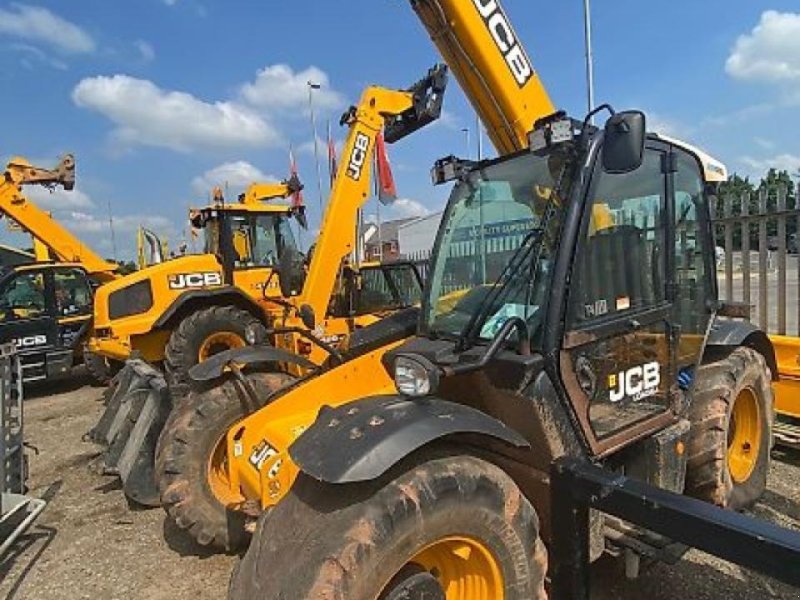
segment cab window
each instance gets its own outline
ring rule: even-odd
[[[662,172],[660,152],[647,150],[641,168],[626,174],[612,174],[601,172],[591,200],[589,223],[579,250],[572,287],[571,310],[571,325],[578,328],[584,323],[651,307],[665,301],[665,250],[666,242],[662,225],[666,209],[665,179]]]
[[[44,275],[40,272],[29,272],[19,274],[7,284],[0,294],[0,308],[3,320],[31,318],[42,316],[46,313],[45,286]]]
[[[93,305],[91,287],[84,272],[76,269],[56,270],[54,279],[55,287],[56,310],[58,315],[64,317],[79,316],[91,314]]]

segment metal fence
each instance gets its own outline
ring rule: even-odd
[[[750,306],[752,321],[771,334],[800,335],[800,261],[798,257],[798,232],[800,228],[800,208],[795,190],[782,185],[760,188],[754,193],[726,194],[711,207],[717,245],[717,272],[721,299],[742,302]]]

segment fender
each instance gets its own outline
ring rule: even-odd
[[[750,347],[761,353],[765,357],[766,361],[772,372],[773,380],[778,380],[778,367],[773,345],[766,333],[751,323],[747,321],[715,317],[708,335],[704,355],[712,351],[731,351],[737,347],[742,346]]]
[[[409,454],[429,443],[456,434],[476,434],[493,438],[518,448],[530,447],[528,442],[518,433],[491,416],[470,407],[434,397],[410,399],[399,395],[371,397],[335,408],[323,407],[316,421],[289,449],[290,456],[303,472],[319,480],[329,483],[353,483],[376,479]]]
[[[170,320],[185,306],[190,303],[198,302],[204,306],[209,306],[213,304],[218,304],[220,299],[227,297],[232,300],[231,304],[241,304],[246,309],[251,311],[255,315],[259,315],[263,312],[253,300],[236,287],[230,286],[205,290],[193,290],[184,292],[175,300],[170,305],[153,324],[153,329],[159,329],[167,326]],[[212,299],[212,303],[207,301]]]
[[[226,367],[231,361],[241,366],[259,364],[267,364],[277,362],[286,362],[296,364],[307,369],[319,369],[318,365],[299,355],[272,346],[260,345],[233,349],[221,352],[194,366],[189,370],[189,374],[192,379],[199,382],[209,381],[221,377],[225,372]]]

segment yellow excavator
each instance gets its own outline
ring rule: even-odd
[[[404,310],[417,304],[421,291],[421,277],[412,263],[360,264],[352,258],[357,254],[357,233],[360,210],[371,196],[372,164],[382,147],[381,136],[389,144],[400,140],[439,118],[447,82],[447,68],[439,65],[405,91],[372,86],[365,90],[358,105],[349,108],[340,121],[349,130],[318,238],[310,256],[303,256],[293,244],[281,243],[271,271],[260,284],[266,290],[276,287],[280,294],[264,296],[260,317],[247,313],[251,321],[260,324],[263,336],[241,336],[241,342],[194,358],[192,370],[201,386],[209,387],[224,373],[233,372],[240,383],[263,399],[299,378],[347,361],[390,338],[409,336],[416,322],[416,309]],[[161,433],[161,446],[169,446],[184,420],[184,411],[194,406],[193,393],[176,403],[173,378],[168,394],[155,391],[167,387],[142,361],[130,361],[130,370],[111,393],[106,411],[90,437],[107,445],[105,471],[120,475],[126,495],[141,505],[158,505],[162,501],[152,472],[157,441]],[[207,413],[207,431],[223,436],[229,425],[257,407],[238,402],[221,404],[218,411]],[[175,363],[174,339],[179,335],[197,340],[210,335],[193,316],[176,328],[167,342],[166,363]],[[233,307],[207,308],[208,297],[195,314],[229,310]],[[240,363],[259,368],[245,377],[236,365]],[[102,308],[104,295],[98,293],[98,306]],[[213,341],[223,336],[215,332]]]
[[[69,373],[73,365],[83,360],[91,374],[100,382],[107,378],[109,367],[101,357],[84,351],[84,343],[91,331],[94,291],[98,285],[112,281],[118,277],[116,264],[104,260],[44,211],[35,205],[22,191],[25,186],[38,185],[50,188],[60,187],[72,191],[75,181],[75,162],[73,156],[64,157],[55,169],[38,168],[22,158],[14,158],[6,166],[0,186],[0,212],[33,238],[37,262],[4,269],[0,274],[0,341],[16,343],[22,358],[23,380],[29,382],[38,381]]]

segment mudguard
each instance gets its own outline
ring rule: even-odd
[[[227,299],[226,303],[240,305],[243,309],[250,310],[255,314],[260,314],[262,311],[254,301],[238,288],[229,285],[220,288],[186,291],[173,301],[152,326],[153,331],[167,326],[172,318],[184,307],[194,304],[200,304],[204,306],[219,304],[221,300]]]
[[[774,349],[771,341],[766,333],[748,321],[716,317],[712,325],[706,343],[706,353],[710,350],[728,348],[733,349],[740,346],[745,346],[753,348],[764,356],[771,370],[773,379],[778,379],[778,367]]]
[[[102,457],[102,470],[104,474],[120,476],[125,493],[130,499],[144,506],[160,506],[160,499],[154,476],[155,451],[157,442],[172,406],[172,401],[167,384],[162,373],[144,361],[137,359],[126,361],[126,365],[115,377],[108,390],[106,408],[97,425],[88,434],[89,439],[106,447]]]
[[[323,407],[314,423],[289,449],[290,456],[303,472],[321,481],[329,483],[351,483],[372,480],[379,477],[402,459],[428,443],[456,434],[474,434],[492,437],[519,448],[529,447],[528,442],[517,432],[485,413],[464,405],[433,397],[411,399],[397,395],[372,397],[335,408]]]
[[[189,371],[189,376],[195,381],[201,382],[208,381],[218,378],[225,374],[225,367],[232,362],[240,366],[281,362],[293,363],[310,370],[317,369],[318,365],[299,355],[269,345],[259,345],[233,349],[221,352],[194,366]]]

